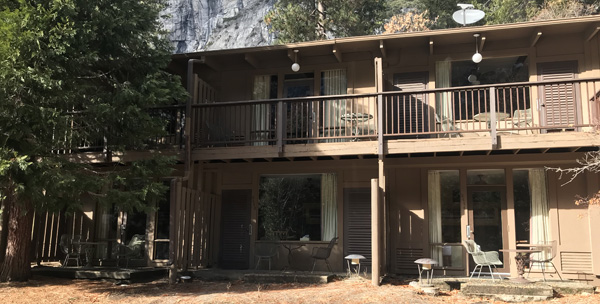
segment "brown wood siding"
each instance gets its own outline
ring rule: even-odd
[[[574,84],[568,83],[562,83],[558,84],[552,84],[541,86],[540,99],[542,107],[543,123],[547,126],[567,126],[579,124],[579,113],[576,88]],[[577,61],[567,61],[561,62],[543,63],[538,65],[539,81],[552,81],[571,80],[577,78]]]
[[[371,255],[371,193],[369,188],[350,188],[344,190],[344,256],[355,254],[363,255],[366,259],[361,262],[361,269],[367,269],[370,273],[372,260]],[[348,267],[344,264],[344,270]]]

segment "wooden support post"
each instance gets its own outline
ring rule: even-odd
[[[371,179],[371,223],[372,263],[371,272],[372,280],[372,285],[379,286],[380,282],[379,278],[380,276],[380,248],[379,237],[380,233],[379,224],[379,205],[380,207],[379,198],[380,191],[379,188],[379,179]]]
[[[283,152],[283,137],[285,125],[283,112],[284,110],[284,105],[283,101],[279,101],[277,104],[276,122],[276,128],[277,144],[279,156],[282,156]]]
[[[496,92],[495,87],[490,87],[490,116],[488,122],[490,125],[490,134],[492,142],[492,149],[496,149],[497,147],[497,125],[496,104]]]

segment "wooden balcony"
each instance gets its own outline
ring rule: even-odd
[[[383,154],[410,154],[469,153],[517,153],[530,150],[545,152],[554,149],[578,150],[600,144],[595,132],[598,124],[598,103],[596,99],[600,94],[600,79],[582,79],[573,81],[554,81],[500,84],[413,91],[399,91],[354,95],[321,96],[298,98],[229,102],[202,103],[190,105],[192,158],[200,160],[263,159],[270,160],[278,158],[312,158],[376,157],[383,146]]]
[[[164,134],[148,140],[148,149],[170,151],[183,157],[186,143],[185,131],[189,132],[189,143],[192,159],[210,161],[261,161],[307,159],[376,158],[380,155],[407,156],[465,155],[476,154],[544,153],[550,151],[586,151],[600,145],[600,138],[596,133],[598,127],[600,79],[578,79],[580,80],[513,83],[412,91],[393,91],[380,93],[228,102],[196,103],[151,109],[153,113],[168,122]],[[84,152],[96,149],[102,151],[102,140],[82,142],[87,144],[73,151],[57,150],[62,153]],[[113,156],[124,162],[139,156],[139,151]]]

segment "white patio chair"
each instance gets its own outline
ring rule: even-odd
[[[470,277],[471,280],[478,267],[479,269],[478,278],[480,277],[482,268],[486,266],[489,268],[492,279],[494,282],[494,277],[492,267],[496,270],[496,266],[502,266],[503,264],[499,258],[499,253],[496,251],[489,251],[485,252],[481,251],[480,247],[472,240],[465,240],[464,243],[466,249],[469,254],[471,254],[476,265]]]
[[[550,264],[554,269],[559,277],[561,281],[563,280],[559,272],[552,261],[555,257],[557,253],[557,240],[549,242],[550,246],[546,246],[537,248],[543,251],[539,253],[532,253],[529,260],[530,264],[529,265],[529,269],[527,277],[529,277],[533,264],[536,263],[541,264],[542,274],[543,272],[543,279],[546,283],[545,270],[546,263],[550,263]]]
[[[80,235],[76,235],[72,240],[67,233],[60,236],[59,246],[61,250],[66,256],[62,266],[63,267],[67,266],[69,260],[75,260],[77,267],[79,267],[79,263],[83,264],[80,257],[84,254],[81,249],[82,246],[78,245],[73,245],[73,241],[78,242],[80,241],[81,237]]]

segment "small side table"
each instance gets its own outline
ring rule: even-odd
[[[348,275],[350,276],[352,272],[352,266],[356,266],[357,271],[356,272],[358,276],[360,273],[360,260],[365,259],[366,259],[364,256],[356,254],[351,254],[345,257],[345,258],[347,261],[348,268],[347,269]]]
[[[433,270],[433,265],[437,265],[438,263],[436,260],[428,258],[423,258],[413,261],[417,264],[419,272],[419,282],[420,286],[432,286]],[[422,279],[422,272],[426,270],[426,277],[427,281],[425,282],[428,284],[423,284]]]

